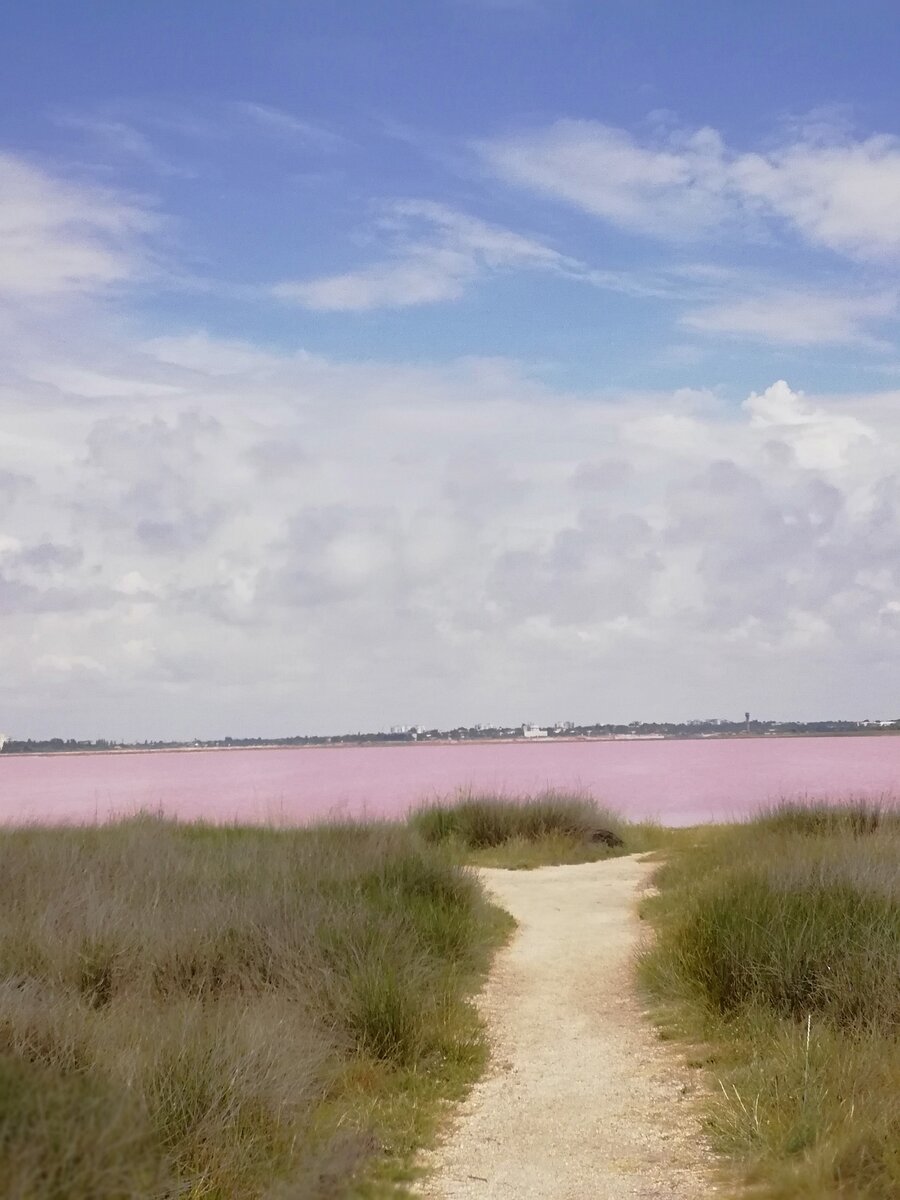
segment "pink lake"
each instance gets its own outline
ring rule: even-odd
[[[531,793],[548,787],[584,790],[631,818],[654,817],[672,826],[739,817],[778,797],[804,795],[828,796],[900,794],[900,737],[859,737],[660,741],[584,741],[242,750],[39,756],[0,756],[0,824],[100,821],[145,808],[186,819],[290,824],[330,817],[399,817],[418,803],[468,787],[508,793]]]

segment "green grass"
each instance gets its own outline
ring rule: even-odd
[[[144,818],[102,828],[24,829],[0,833],[0,1195],[21,1200],[309,1198],[390,1196],[411,1175],[412,1154],[431,1134],[443,1101],[461,1095],[485,1062],[485,1046],[469,997],[510,922],[486,902],[474,876],[406,827],[348,826],[291,831],[180,825]]]
[[[581,794],[549,791],[533,797],[515,797],[467,793],[423,807],[410,815],[410,826],[429,844],[447,846],[457,858],[475,866],[527,869],[545,865],[575,864],[659,848],[670,841],[670,832],[651,822],[630,823]]]
[[[900,814],[894,806],[853,802],[837,807],[818,804],[782,804],[746,824],[694,832],[694,843],[674,853],[658,874],[659,895],[644,906],[659,935],[642,963],[643,977],[660,1003],[665,1032],[690,1039],[701,1047],[694,1055],[714,1072],[708,1124],[717,1147],[733,1157],[758,1197],[887,1200],[900,1194]]]
[[[644,904],[659,934],[640,971],[657,998],[665,1033],[691,1039],[693,1060],[713,1073],[708,1129],[762,1198],[889,1200],[900,1193],[900,816],[887,806],[781,806],[744,825],[685,831],[625,822],[582,796],[549,792],[531,799],[470,795],[418,810],[405,825],[345,824],[298,831],[182,825],[146,817],[100,828],[24,829],[0,832],[0,1196],[16,1200],[382,1200],[407,1194],[418,1151],[432,1140],[448,1102],[461,1097],[486,1064],[486,1045],[470,998],[512,922],[488,903],[468,863],[526,867],[664,850],[658,895]],[[599,829],[613,833],[621,844],[593,840]]]

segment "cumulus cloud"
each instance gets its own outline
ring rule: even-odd
[[[133,339],[121,325],[95,321],[84,301],[141,277],[156,220],[128,197],[59,179],[9,155],[0,164],[9,185],[0,195],[0,232],[6,234],[0,297],[25,310],[75,299],[58,322],[36,319],[5,347],[4,421],[0,434],[0,704],[9,732],[113,736],[178,736],[380,727],[401,719],[448,725],[459,721],[692,715],[699,710],[821,716],[839,695],[847,713],[891,710],[900,658],[900,407],[897,393],[807,397],[780,380],[744,398],[699,390],[591,394],[554,388],[514,360],[464,359],[430,367],[282,352],[200,331]],[[324,309],[364,309],[454,295],[474,280],[515,268],[595,280],[588,269],[544,243],[440,206],[418,202],[394,205],[380,215],[384,255],[362,272],[285,285],[281,299]],[[649,230],[686,186],[696,193],[685,228],[733,219],[719,201],[734,159],[712,135],[669,145],[658,162],[606,138],[619,158],[604,214],[632,194]],[[807,303],[808,340],[860,341],[893,313],[893,291]],[[762,315],[722,297],[735,280],[695,266],[692,285],[707,291],[687,319],[698,329],[768,334]],[[803,339],[803,301],[790,294],[776,317]],[[639,181],[648,170],[655,180],[648,200]]]
[[[34,481],[28,476],[14,470],[0,470],[0,503],[10,506],[28,491],[30,487],[34,487]]]
[[[727,146],[717,130],[674,131],[661,138],[639,139],[624,130],[591,120],[562,120],[541,128],[480,142],[476,146],[489,171],[504,179],[565,201],[621,227],[668,240],[697,238],[728,225],[750,226],[762,220],[773,229],[781,222],[812,243],[864,261],[900,254],[900,227],[895,216],[900,199],[900,139],[884,134],[856,140],[843,129],[794,129],[793,138],[764,152],[743,152]]]
[[[94,422],[86,436],[85,486],[76,505],[96,526],[106,527],[112,536],[135,541],[145,554],[194,552],[208,540],[224,517],[227,502],[215,479],[220,465],[215,449],[222,430],[217,418],[187,409],[169,422],[159,417],[102,417]]]
[[[486,360],[423,368],[275,354],[197,334],[118,348],[112,365],[98,345],[82,349],[93,370],[145,381],[122,412],[110,396],[56,393],[36,410],[23,388],[16,453],[0,444],[0,472],[25,473],[36,481],[0,520],[1,698],[12,729],[150,735],[382,726],[407,715],[431,724],[463,720],[650,715],[713,710],[820,714],[839,693],[848,712],[890,706],[900,654],[900,419],[896,396],[806,397],[779,381],[735,407],[712,392],[577,395],[551,390],[514,363]],[[77,379],[86,361],[59,357],[51,364],[58,380]],[[65,443],[56,457],[46,452],[46,437]]]
[[[752,393],[742,406],[750,416],[752,428],[778,435],[782,444],[790,447],[799,466],[809,468],[836,469],[845,465],[856,450],[868,443],[874,446],[879,440],[877,431],[852,415],[827,410],[812,404],[800,394],[793,392],[784,380],[778,381],[761,394]]]

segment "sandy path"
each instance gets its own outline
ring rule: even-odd
[[[457,1198],[543,1200],[602,1200],[625,1197],[696,1200],[716,1194],[707,1174],[709,1161],[686,1090],[687,1076],[644,1018],[633,984],[631,966],[641,927],[635,915],[636,891],[654,868],[630,856],[599,863],[518,872],[487,870],[481,873],[492,894],[520,923],[510,945],[499,954],[480,1002],[491,1034],[494,1063],[462,1108],[457,1123],[430,1162],[436,1171],[423,1186],[423,1194],[435,1200]]]

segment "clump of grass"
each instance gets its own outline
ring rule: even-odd
[[[410,815],[409,826],[429,844],[449,846],[458,855],[474,865],[513,868],[529,868],[542,865],[584,862],[656,848],[666,840],[664,830],[651,823],[632,823],[599,806],[592,798],[584,794],[548,791],[535,796],[516,796],[467,793],[420,808]]]
[[[600,813],[596,804],[587,797],[553,792],[548,792],[534,797],[509,798],[490,795],[464,794],[449,804],[437,804],[420,810],[411,817],[413,826],[426,840],[433,843],[453,840],[469,849],[493,848],[515,838],[527,841],[536,841],[551,835],[587,840],[599,824]]]
[[[481,1032],[467,998],[507,925],[485,900],[474,876],[403,826],[348,825],[296,831],[182,825],[143,818],[101,828],[25,829],[0,833],[0,1194],[31,1200],[111,1200],[122,1197],[203,1198],[296,1196],[317,1200],[357,1193],[386,1195],[436,1115],[439,1100],[459,1093],[485,1058]]]
[[[657,925],[658,938],[642,963],[645,979],[685,1034],[712,1044],[718,1084],[711,1103],[710,1126],[722,1148],[737,1155],[762,1196],[834,1197],[852,1195],[877,1200],[900,1195],[900,1098],[896,1085],[900,1069],[900,815],[895,805],[853,801],[843,806],[816,802],[782,804],[741,825],[713,830],[675,856],[656,876],[661,893],[645,906]]]
[[[838,804],[814,798],[784,800],[762,810],[752,822],[754,828],[770,832],[794,833],[818,836],[834,834],[852,838],[887,830],[900,830],[900,810],[887,798],[879,800],[863,796]]]

